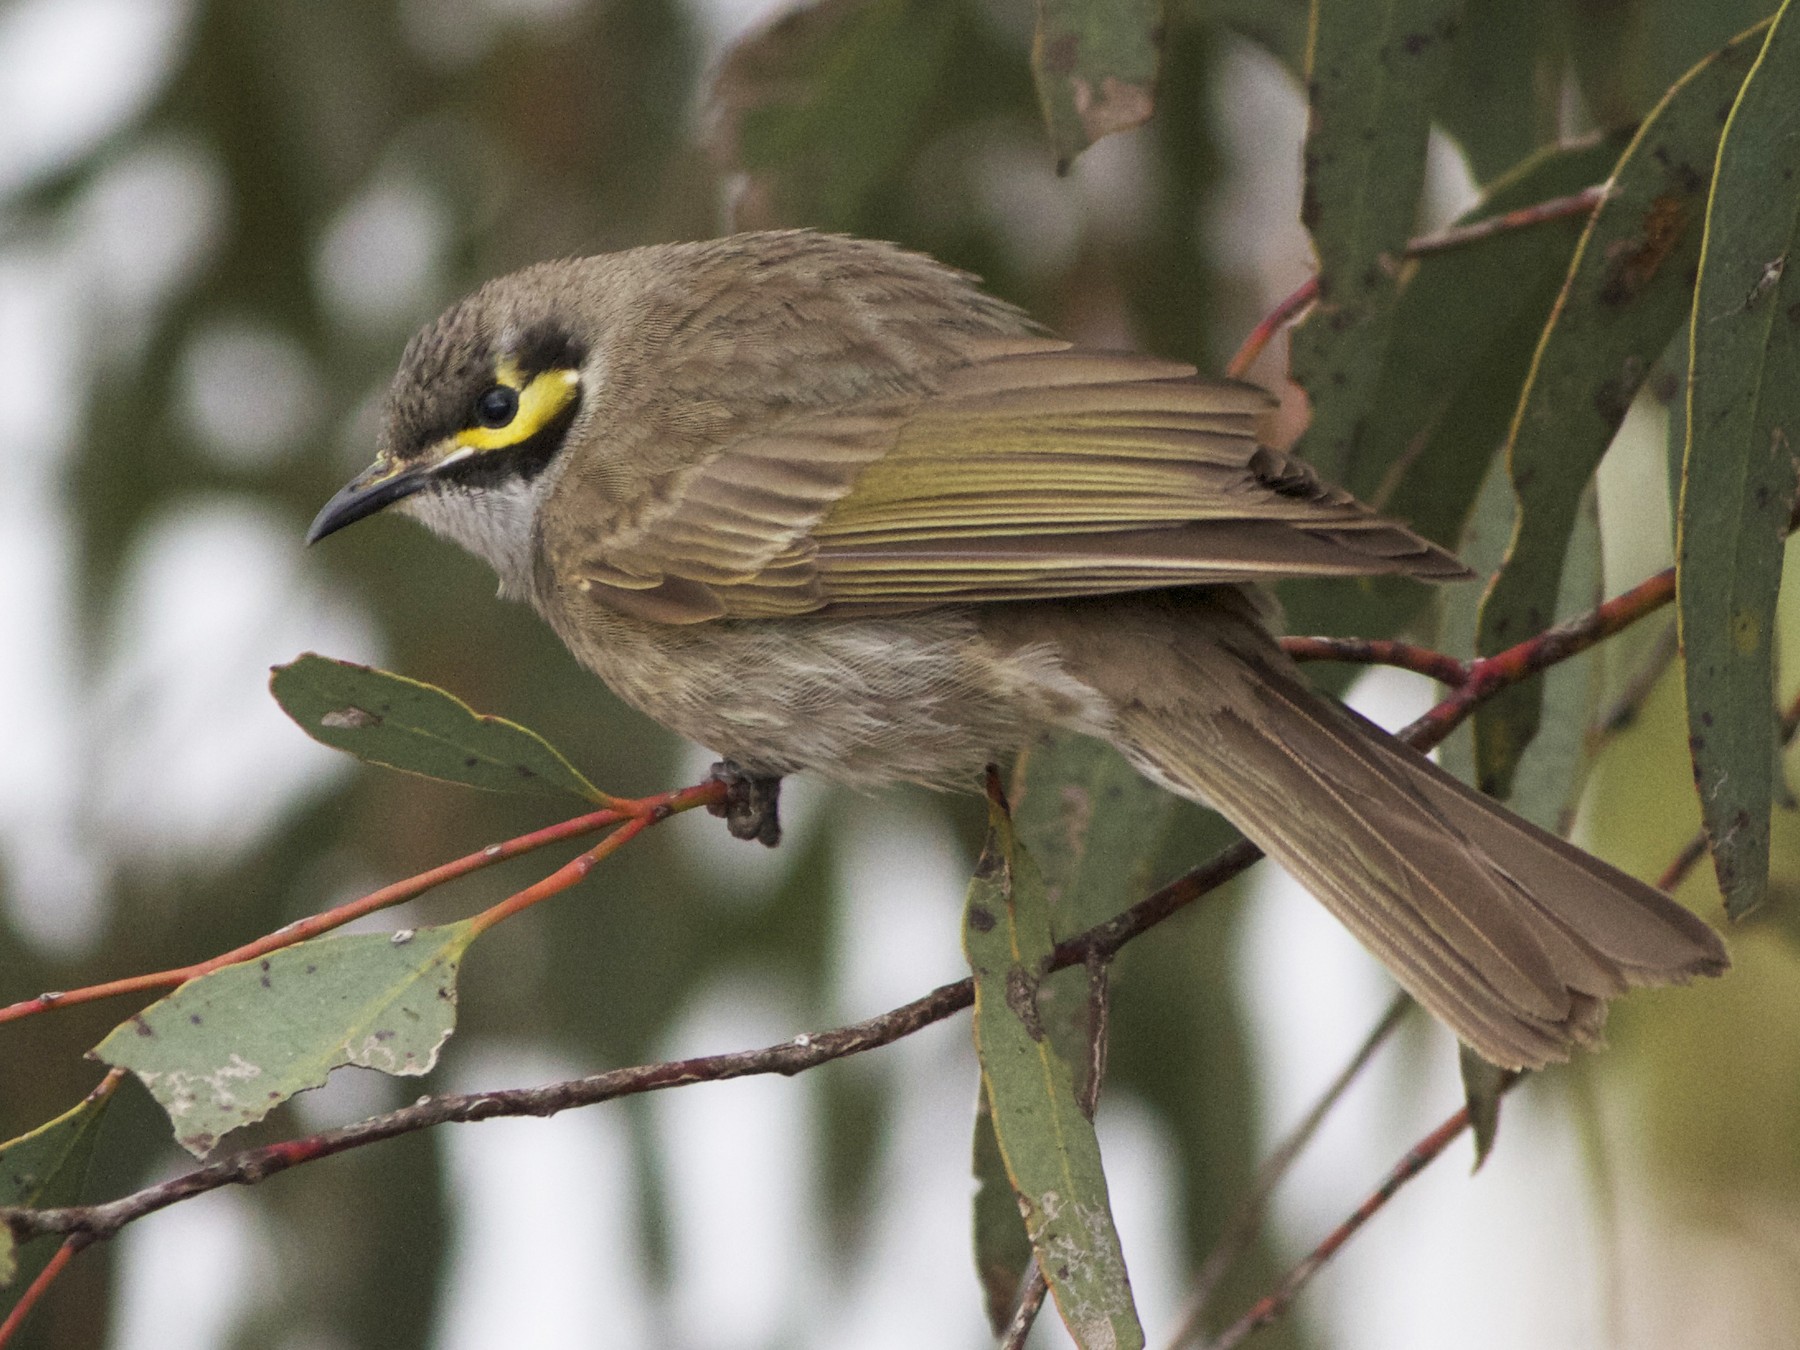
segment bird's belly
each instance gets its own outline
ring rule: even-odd
[[[1056,723],[1104,734],[1097,696],[1065,677],[1052,651],[1028,649],[1000,653],[980,635],[969,612],[951,610],[896,618],[719,621],[683,626],[653,624],[612,614],[592,616],[575,631],[556,625],[575,654],[625,700],[663,725],[758,773],[812,772],[861,788],[895,782],[973,788],[983,764],[1011,752],[1044,725]]]

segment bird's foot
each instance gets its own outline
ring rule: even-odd
[[[768,847],[778,846],[781,836],[778,805],[781,780],[780,775],[766,776],[749,773],[734,761],[726,760],[712,764],[710,777],[727,785],[728,794],[724,802],[708,806],[709,813],[726,819],[728,831],[738,839],[758,841]]]

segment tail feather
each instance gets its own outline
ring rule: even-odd
[[[1119,709],[1114,742],[1141,771],[1176,792],[1218,809],[1327,905],[1413,995],[1486,1059],[1508,1068],[1536,1068],[1598,1041],[1607,1001],[1634,986],[1678,983],[1728,967],[1723,945],[1710,927],[1666,895],[1519,818],[1356,714],[1316,695],[1269,637],[1230,605],[1205,611],[1171,647],[1167,623],[1146,626],[1141,662],[1119,661],[1117,615],[1109,629],[1110,659],[1073,672],[1096,683]]]

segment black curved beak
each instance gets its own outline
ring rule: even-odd
[[[309,545],[414,493],[427,486],[439,464],[398,465],[384,459],[378,459],[335,494],[318,513],[307,532],[306,541]]]

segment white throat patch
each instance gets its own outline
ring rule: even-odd
[[[451,484],[433,486],[397,502],[394,508],[416,518],[436,533],[451,540],[489,563],[499,577],[501,597],[526,602],[532,593],[535,520],[556,475],[544,471],[531,480],[508,478],[475,490]]]

